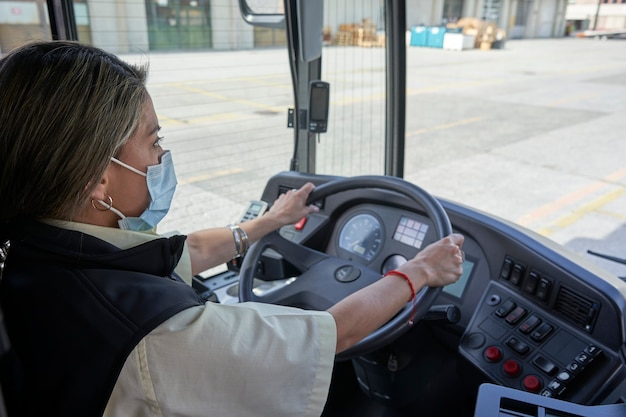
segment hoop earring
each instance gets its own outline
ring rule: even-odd
[[[109,203],[105,203],[100,200],[97,201],[106,208],[103,209],[96,206],[93,199],[91,200],[91,204],[93,208],[99,211],[103,212],[111,210],[113,201],[111,196],[107,196],[108,202]]]

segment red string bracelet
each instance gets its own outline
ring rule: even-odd
[[[416,309],[416,293],[415,288],[410,278],[405,273],[395,270],[390,270],[382,276],[385,277],[392,275],[396,275],[404,279],[408,284],[410,288],[412,294],[409,301],[413,301],[413,306],[411,314],[408,323],[411,327],[414,323],[414,317]]]

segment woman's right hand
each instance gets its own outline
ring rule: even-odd
[[[424,286],[439,287],[456,282],[462,273],[463,254],[461,250],[464,238],[461,234],[452,234],[426,247],[412,259],[395,269],[402,274],[392,274],[360,290],[343,299],[328,310],[334,317],[337,328],[337,349],[338,353],[350,347],[392,318],[405,305],[412,291],[419,292]],[[408,286],[404,281],[403,273],[411,280],[412,285]]]
[[[410,260],[396,269],[408,275],[417,289],[423,286],[435,287],[444,286],[456,282],[463,273],[462,265],[464,258],[462,247],[464,241],[464,237],[456,232],[442,239],[429,245]]]

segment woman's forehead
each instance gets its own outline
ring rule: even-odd
[[[151,101],[152,100],[148,99],[143,102],[139,121],[135,131],[121,148],[119,152],[120,156],[132,151],[133,148],[141,146],[144,141],[152,141],[155,134],[159,131],[160,127],[158,123],[158,119]]]
[[[140,118],[139,129],[137,130],[145,130],[141,133],[145,134],[150,135],[158,131],[159,127],[158,119],[155,111],[151,97],[148,94],[142,105],[142,109]]]

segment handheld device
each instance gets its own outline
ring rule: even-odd
[[[242,223],[251,220],[260,216],[267,210],[268,205],[265,201],[257,200],[251,200],[248,205],[246,209],[237,223]],[[240,258],[235,258],[227,262],[226,264],[229,271],[239,272],[239,270],[243,261],[243,257],[238,257]]]
[[[309,113],[308,128],[309,132],[318,133],[326,132],[327,128],[329,107],[329,83],[318,80],[310,81],[309,90]]]
[[[251,200],[248,206],[240,218],[239,223],[245,222],[253,219],[263,214],[267,209],[269,203],[259,200]]]

